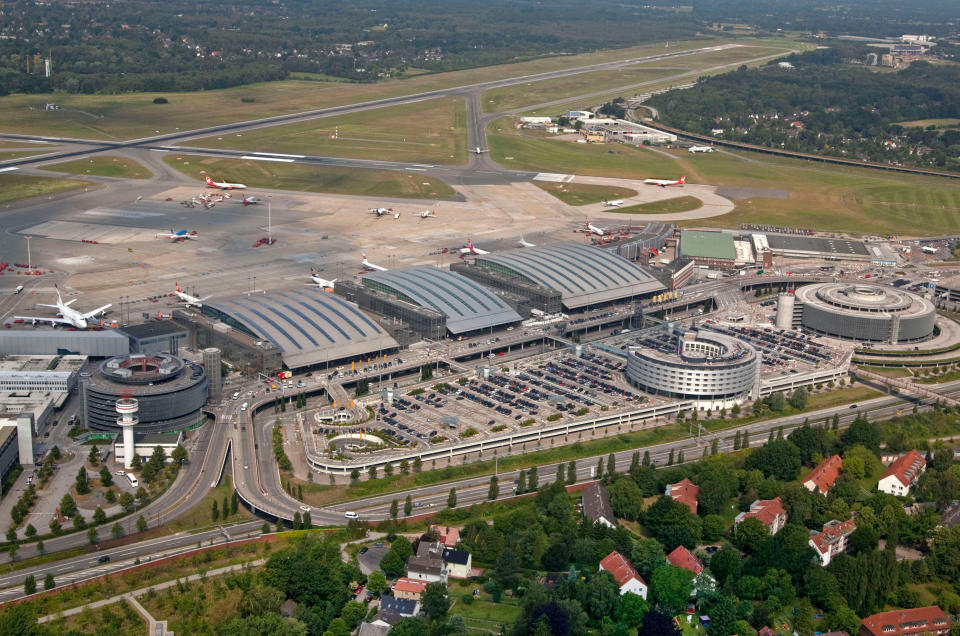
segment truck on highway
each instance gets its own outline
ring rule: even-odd
[[[24,286],[22,285],[18,285],[14,290],[13,294],[18,294],[22,292],[24,288]]]

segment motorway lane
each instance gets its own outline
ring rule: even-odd
[[[23,569],[13,573],[0,576],[0,602],[23,596],[23,579],[32,574],[39,583],[48,573],[53,574],[56,584],[60,586],[121,570],[133,566],[138,558],[142,562],[194,549],[201,543],[210,544],[211,538],[215,543],[226,544],[228,535],[231,539],[252,534],[259,535],[263,521],[256,520],[230,526],[193,533],[184,531],[172,536],[162,537],[96,552],[39,566]],[[103,555],[110,556],[110,561],[106,563],[98,562]]]

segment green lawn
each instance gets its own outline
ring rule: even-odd
[[[689,196],[680,197],[651,202],[627,207],[609,209],[609,212],[621,214],[654,214],[684,212],[697,209],[702,206],[702,201],[695,197]]]
[[[100,176],[130,179],[145,179],[150,178],[151,174],[143,165],[132,159],[109,155],[99,155],[94,157],[42,166],[41,169],[50,171],[84,175],[86,174]]]
[[[38,177],[32,176],[12,174],[0,174],[0,205],[32,197],[48,195],[92,185],[91,183],[72,179]]]
[[[25,157],[42,154],[50,151],[46,150],[15,150],[11,151],[0,151],[0,161],[5,161]]]
[[[952,118],[944,118],[940,119],[931,119],[907,121],[897,123],[904,128],[917,127],[925,128],[932,126],[938,129],[953,128],[960,126],[960,119]]]
[[[229,475],[224,475],[222,483],[215,488],[209,490],[205,497],[194,507],[179,517],[163,524],[172,533],[200,528],[208,528],[213,526],[217,523],[231,523],[251,519],[252,515],[242,505],[238,505],[237,513],[224,518],[222,507],[225,496],[229,500],[233,493],[232,481]],[[212,517],[212,505],[215,500],[218,506],[218,518],[216,522]]]
[[[95,610],[87,608],[77,614],[67,617],[58,618],[47,624],[57,634],[71,633],[98,634],[105,636],[142,636],[147,630],[147,623],[128,602],[118,602]]]
[[[466,110],[463,100],[458,98],[443,98],[291,124],[268,127],[234,134],[190,140],[191,146],[259,150],[291,154],[321,155],[422,163],[461,164],[467,162]]]
[[[218,178],[243,183],[250,187],[257,187],[286,190],[383,197],[398,197],[424,199],[443,199],[454,195],[455,191],[442,181],[419,173],[298,164],[250,161],[188,155],[169,155],[163,159],[174,168],[200,181],[203,170]]]
[[[608,200],[613,200],[632,197],[638,194],[635,190],[619,187],[572,183],[561,183],[534,181],[535,185],[571,206],[580,206]]]

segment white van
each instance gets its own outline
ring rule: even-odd
[[[240,396],[240,392],[236,392],[232,395],[232,399],[234,400],[238,400]]]
[[[345,518],[352,519],[358,519],[359,515],[355,512],[351,511],[347,511],[343,514],[345,514]]]
[[[241,405],[240,410],[242,411],[246,411],[249,403],[245,402]]]

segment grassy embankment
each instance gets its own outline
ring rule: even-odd
[[[613,200],[632,197],[638,194],[635,190],[619,187],[574,183],[561,183],[538,181],[533,181],[535,185],[571,206],[580,206],[608,200]]]
[[[188,155],[170,155],[164,158],[168,164],[187,175],[199,179],[203,170],[217,177],[243,183],[250,187],[378,197],[398,197],[422,199],[443,199],[454,195],[454,190],[443,181],[417,173],[376,170],[360,170],[342,167],[250,161]]]
[[[123,157],[107,155],[96,155],[98,156],[42,166],[43,170],[83,175],[89,175],[130,179],[145,179],[150,178],[151,174],[145,167],[135,160]]]
[[[92,185],[88,182],[70,179],[38,177],[25,175],[11,174],[0,174],[0,205],[33,197],[47,196]]]
[[[674,198],[657,201],[631,206],[619,208],[614,208],[608,211],[620,214],[663,214],[684,212],[697,209],[702,206],[702,201],[696,197],[690,196],[683,196]]]

